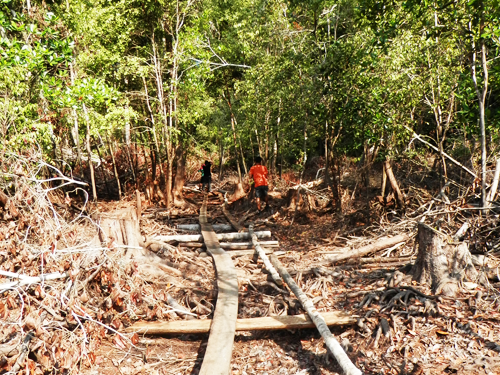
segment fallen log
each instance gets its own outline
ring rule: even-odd
[[[323,338],[326,346],[346,375],[362,375],[362,372],[354,365],[341,346],[331,333],[325,320],[317,310],[312,302],[301,289],[300,289],[291,276],[275,256],[271,256],[271,262],[278,271],[292,291],[299,300]]]
[[[283,282],[280,276],[276,270],[271,263],[269,259],[260,245],[253,229],[253,224],[249,226],[249,234],[251,235],[252,241],[256,251],[261,259],[262,259],[264,264],[266,268],[269,272],[273,280],[278,286],[282,286]]]
[[[227,250],[253,249],[254,245],[250,242],[237,242],[239,243],[221,242],[220,247]],[[197,248],[203,248],[206,246],[202,243],[196,242],[189,242],[187,243],[180,243],[179,245],[180,247]],[[263,247],[270,248],[274,248],[279,247],[279,241],[261,241],[260,244]]]
[[[411,261],[417,258],[415,257],[410,256],[406,257],[375,257],[365,258],[349,259],[346,264],[360,264],[385,263],[402,263]]]
[[[255,250],[234,250],[227,253],[231,256],[252,256],[256,254]],[[284,255],[287,253],[284,251],[276,251],[276,252],[270,249],[263,249],[266,255],[267,254],[273,254],[279,257]]]
[[[335,263],[347,260],[347,259],[360,258],[371,253],[376,252],[409,240],[409,235],[403,234],[390,238],[383,238],[376,242],[369,245],[340,254],[334,255],[327,257],[327,261]]]
[[[165,242],[202,242],[204,237],[200,234],[196,234],[194,235],[163,235],[153,236],[150,238],[157,240]],[[220,233],[216,235],[218,241],[246,240],[250,239],[252,237],[247,233]],[[255,233],[258,239],[271,237],[271,231],[260,231]]]
[[[198,224],[179,224],[175,227],[179,230],[193,231],[197,231],[200,232],[202,227]],[[217,231],[217,230],[222,231],[228,231],[233,229],[233,227],[229,224],[212,224],[212,228]]]
[[[183,334],[206,333],[210,331],[212,320],[205,320],[178,321],[160,322],[139,322],[125,329],[125,332],[136,332],[139,334],[160,335],[165,334]],[[236,331],[259,331],[272,330],[295,329],[314,328],[314,323],[307,314],[303,314],[292,316],[279,316],[255,318],[237,319],[236,324]],[[343,312],[339,311],[327,312],[321,313],[326,325],[332,326],[356,324],[357,318],[350,316]]]

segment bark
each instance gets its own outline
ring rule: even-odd
[[[275,330],[315,328],[314,321],[306,314],[291,316],[278,316],[255,318],[236,319],[236,331],[264,331]],[[212,322],[211,318],[204,320],[179,321],[165,322],[139,322],[125,329],[125,332],[136,332],[139,334],[158,335],[171,334],[185,334],[208,333]],[[326,325],[330,326],[351,325],[356,323],[357,319],[337,310],[336,312],[325,312],[321,313]]]
[[[315,325],[323,338],[328,349],[346,375],[362,375],[362,373],[351,361],[339,343],[331,333],[324,319],[315,307],[313,303],[299,287],[295,282],[292,277],[275,256],[271,256],[271,261],[292,291],[297,297]]]
[[[377,252],[379,251],[409,240],[409,236],[405,234],[402,234],[397,236],[389,238],[383,238],[374,243],[349,252],[330,256],[326,258],[330,262],[336,263],[350,259],[360,258],[371,253]]]
[[[444,235],[423,223],[419,223],[417,236],[418,246],[418,250],[417,259],[412,270],[414,280],[422,284],[430,284],[433,293],[438,294],[443,294],[447,296],[454,296],[458,289],[458,282],[466,277],[470,280],[475,280],[477,276],[477,272],[472,263],[471,256],[466,243],[462,243],[458,246],[446,245]]]

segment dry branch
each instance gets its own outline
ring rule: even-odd
[[[290,288],[300,301],[302,305],[309,315],[323,338],[328,349],[340,366],[346,375],[362,375],[362,373],[352,362],[346,354],[341,346],[331,333],[324,319],[317,310],[312,302],[301,289],[300,289],[291,276],[275,256],[271,256],[271,261]]]
[[[136,332],[140,334],[158,335],[167,334],[182,334],[205,333],[209,332],[212,320],[205,320],[180,321],[160,322],[139,322],[125,329],[125,332]],[[256,318],[237,319],[236,324],[236,331],[256,331],[309,328],[313,328],[314,324],[310,317],[304,314],[293,316],[279,316]],[[322,318],[325,320],[326,325],[333,326],[356,324],[357,318],[348,315],[340,311],[330,312],[321,313]]]
[[[0,284],[0,294],[6,290],[14,287],[28,285],[45,281],[53,280],[58,279],[65,278],[69,276],[67,273],[62,273],[58,272],[45,274],[37,277],[28,276],[20,274],[13,273],[5,271],[0,271],[0,275],[6,276],[12,278],[18,279],[18,281],[9,282]]]
[[[344,261],[348,259],[359,258],[369,254],[373,252],[376,252],[409,240],[409,236],[405,234],[401,234],[391,238],[383,238],[374,243],[346,253],[334,255],[327,257],[327,260],[334,263]]]

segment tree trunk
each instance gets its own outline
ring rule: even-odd
[[[185,158],[184,149],[182,143],[176,148],[176,173],[174,182],[173,193],[174,206],[181,208],[183,208],[186,206],[186,202],[183,196],[183,188],[185,181],[185,163],[186,159]]]
[[[86,147],[88,155],[88,160],[90,172],[92,189],[93,196],[93,200],[97,200],[97,194],[95,180],[94,170],[92,160],[91,158],[92,154],[90,144],[90,122],[87,109],[85,103],[83,103],[83,109],[85,117],[87,130],[86,128]]]
[[[500,158],[498,158],[496,162],[496,165],[495,172],[492,184],[490,191],[488,195],[488,206],[492,206],[490,202],[494,201],[497,192],[500,176]]]
[[[396,197],[398,204],[400,208],[405,209],[405,198],[400,190],[396,179],[393,173],[390,161],[390,159],[386,159],[385,163],[384,161],[385,166],[385,170],[388,178],[391,184],[391,186],[396,195]]]
[[[118,188],[119,196],[120,199],[122,196],[121,184],[119,179],[119,175],[117,169],[116,163],[115,161],[114,154],[111,142],[110,142],[107,134],[106,133],[106,138],[108,145],[109,150],[112,160],[113,167],[114,173]]]
[[[136,207],[129,207],[111,213],[101,214],[99,219],[100,223],[99,227],[100,231],[99,236],[102,243],[111,248],[117,245],[128,247],[127,254],[134,257],[144,255],[140,244],[141,242],[139,224]]]
[[[419,222],[417,235],[418,247],[417,259],[412,270],[414,280],[422,284],[430,284],[433,293],[449,296],[454,296],[458,289],[458,283],[464,276],[471,280],[476,280],[477,276],[477,272],[472,264],[471,255],[465,242],[457,246],[445,244],[445,236],[425,224]]]

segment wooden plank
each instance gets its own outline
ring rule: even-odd
[[[207,248],[207,252],[212,256],[216,268],[218,292],[217,301],[212,323],[210,327],[210,333],[204,358],[199,375],[229,375],[235,333],[238,308],[238,282],[236,270],[229,254],[220,248],[218,239],[207,219],[207,195],[205,195],[203,205],[200,210],[200,222],[203,239]]]
[[[127,332],[136,332],[140,334],[158,335],[169,334],[183,334],[206,333],[210,331],[212,320],[178,320],[180,321],[158,322],[138,322],[124,330]],[[237,319],[236,324],[236,331],[260,331],[275,330],[315,328],[314,323],[307,314],[303,314],[292,316],[280,316]],[[328,326],[350,325],[357,323],[357,318],[340,311],[322,312],[321,315]]]

